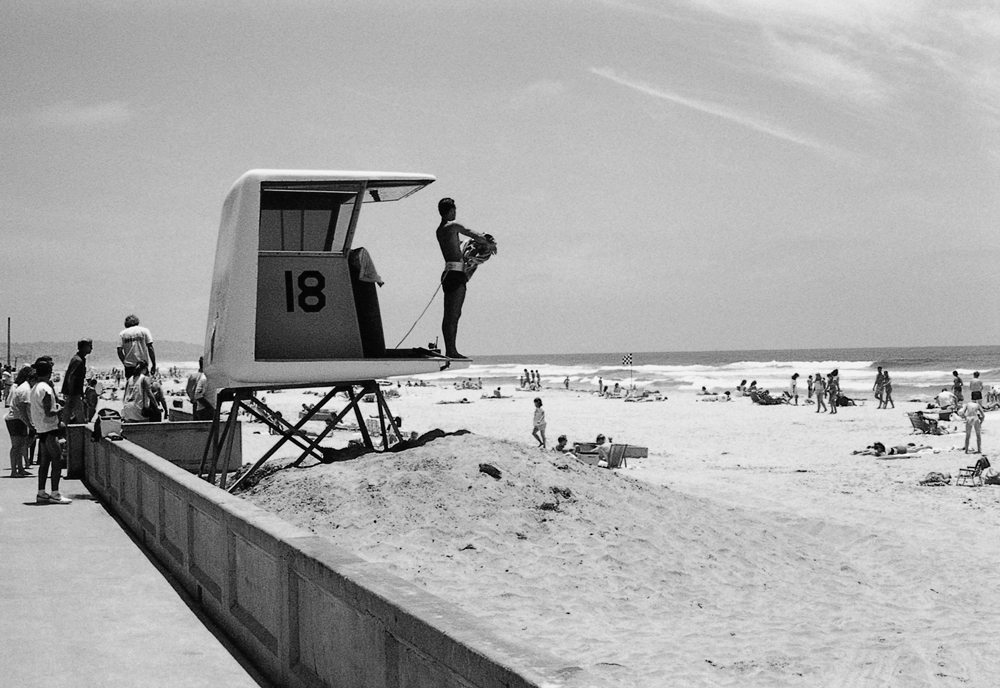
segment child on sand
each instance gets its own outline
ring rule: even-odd
[[[539,447],[545,448],[546,444],[545,433],[546,426],[545,413],[542,407],[542,400],[539,398],[534,398],[535,407],[534,416],[534,426],[532,434],[539,443]]]

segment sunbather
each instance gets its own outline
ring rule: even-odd
[[[928,445],[922,445],[918,446],[913,443],[909,443],[905,445],[897,445],[886,449],[882,443],[877,442],[869,446],[864,450],[857,450],[851,453],[854,455],[865,455],[878,457],[885,455],[905,455],[914,454],[923,451],[933,449]]]

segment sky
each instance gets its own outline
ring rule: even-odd
[[[437,181],[407,200],[364,207],[354,245],[367,247],[386,285],[379,292],[387,343],[393,347],[417,320],[404,346],[424,345],[439,335],[442,297],[435,293],[443,263],[434,238],[438,198],[455,197],[460,222],[497,238],[500,252],[472,278],[459,331],[459,349],[470,355],[992,344],[1000,342],[995,296],[1000,253],[1000,10],[994,2],[899,0],[547,0],[513,1],[251,0],[6,0],[0,29],[0,281],[0,317],[11,317],[13,342],[114,338],[131,312],[159,339],[203,343],[221,205],[232,184],[249,169],[377,170],[434,174]]]

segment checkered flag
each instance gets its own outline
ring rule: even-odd
[[[622,363],[623,366],[631,366],[632,364],[632,354],[630,353],[623,356]]]

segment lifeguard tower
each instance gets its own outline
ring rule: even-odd
[[[244,479],[288,441],[304,450],[298,461],[310,455],[323,460],[319,444],[350,410],[354,411],[367,449],[375,449],[358,404],[363,395],[375,395],[383,439],[389,437],[388,430],[400,434],[375,379],[439,371],[447,366],[464,367],[469,361],[452,361],[429,349],[386,349],[376,286],[377,275],[371,256],[363,249],[351,249],[363,205],[404,199],[434,181],[433,175],[366,172],[251,170],[233,185],[224,203],[217,246],[204,351],[205,371],[211,385],[219,391],[216,412],[200,470],[212,481],[241,409],[268,425],[281,438],[231,489]],[[262,391],[303,387],[332,389],[293,425],[265,405],[256,395]],[[347,394],[349,405],[327,420],[326,429],[316,437],[307,438],[301,430],[337,393]],[[221,425],[221,406],[232,401],[227,423]],[[226,487],[225,467],[219,485]]]

